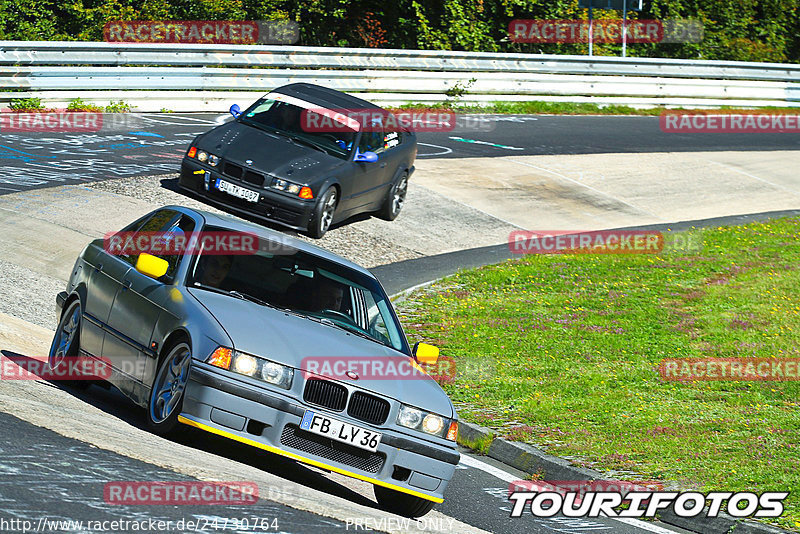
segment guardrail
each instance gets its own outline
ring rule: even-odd
[[[542,100],[611,103],[624,103],[636,106],[664,105],[701,107],[732,106],[800,106],[800,65],[691,60],[405,50],[328,48],[315,47],[76,42],[0,42],[0,89],[21,91],[26,96],[41,96],[54,103],[77,96],[92,101],[124,98],[132,103],[152,109],[165,102],[179,108],[222,110],[229,98],[223,91],[267,91],[276,86],[301,80],[355,93],[384,103],[435,102],[446,99],[446,91],[463,90],[462,102]],[[22,94],[6,92],[0,99],[7,101]]]

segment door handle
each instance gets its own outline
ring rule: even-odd
[[[101,264],[97,264],[95,268],[95,272],[101,272],[103,268],[103,265]]]
[[[122,283],[122,290],[124,291],[131,288],[132,282],[129,280],[127,280]]]

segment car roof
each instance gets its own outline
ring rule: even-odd
[[[214,213],[203,210],[174,205],[170,205],[158,209],[172,209],[186,213],[195,213],[204,219],[206,224],[232,230],[251,233],[266,239],[278,240],[283,244],[340,264],[377,280],[375,276],[365,268],[325,249],[304,241],[254,223],[240,219],[231,215]]]
[[[294,83],[277,88],[272,91],[287,95],[296,97],[329,109],[333,108],[353,110],[368,109],[383,109],[372,103],[340,91],[308,83]]]

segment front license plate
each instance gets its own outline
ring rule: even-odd
[[[300,425],[301,429],[367,450],[374,452],[376,451],[382,437],[381,433],[376,432],[316,413],[310,410],[306,410]]]
[[[215,185],[218,190],[226,193],[232,196],[246,200],[250,202],[258,202],[259,198],[259,192],[247,189],[218,178]]]

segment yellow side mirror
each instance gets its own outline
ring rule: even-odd
[[[415,359],[421,364],[432,365],[437,362],[439,355],[439,349],[435,346],[420,342],[415,345],[413,352]]]
[[[169,263],[165,260],[149,254],[141,253],[138,258],[135,267],[136,270],[141,273],[152,278],[157,279],[165,275],[169,267]]]

